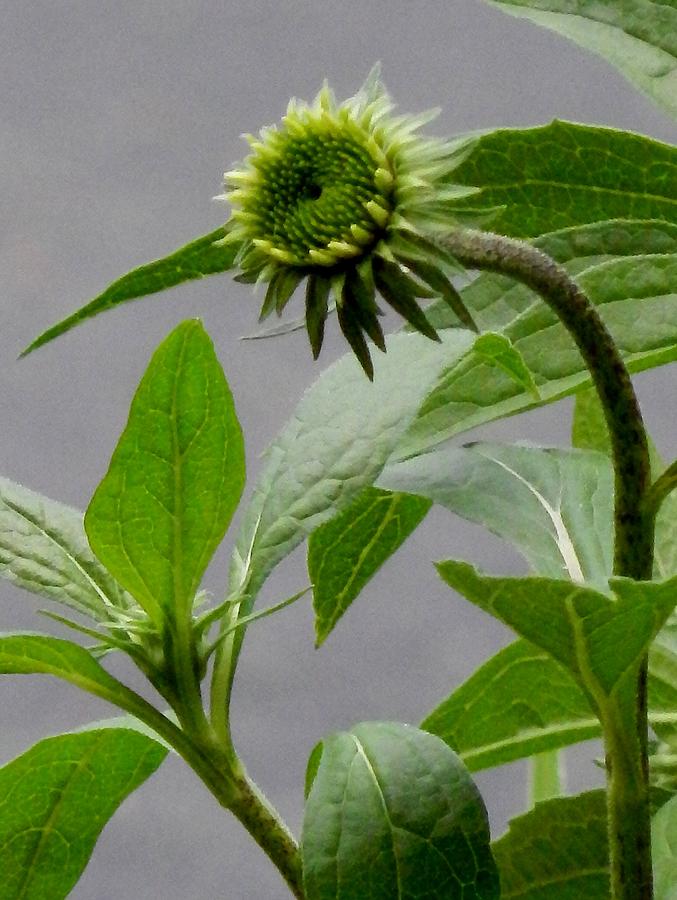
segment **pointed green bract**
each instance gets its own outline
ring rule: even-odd
[[[57,736],[41,741],[28,751],[0,769],[0,869],[3,873],[0,896],[4,900],[61,900],[69,894],[85,867],[102,829],[123,800],[155,771],[165,758],[167,750],[157,742],[135,731],[111,728]]]
[[[367,488],[351,505],[311,534],[308,546],[308,570],[313,589],[317,646],[321,645],[352,602],[379,568],[401,545],[422,520],[430,508],[431,502],[423,498]]]
[[[508,832],[492,845],[500,873],[502,897],[525,900],[608,900],[610,889],[608,862],[606,809],[604,791],[594,791],[571,797],[553,799],[540,803],[530,812],[512,821]]]
[[[603,57],[614,66],[632,83],[677,119],[677,7],[672,0],[657,3],[652,0],[625,0],[618,2],[603,3],[575,0],[487,0],[493,5],[512,15],[524,18],[567,37],[581,46]]]
[[[340,895],[347,900],[390,900],[394,897],[448,900],[457,897],[466,900],[499,900],[498,874],[489,848],[488,822],[482,799],[459,758],[440,739],[408,726],[391,723],[363,723],[349,731],[325,738],[318,766],[318,752],[313,753],[313,767],[317,767],[306,804],[302,838],[304,883],[307,900],[329,900]]]
[[[128,422],[113,455],[108,472],[97,489],[86,513],[85,525],[92,548],[103,563],[144,608],[158,626],[166,618],[181,618],[190,608],[206,566],[222,538],[239,501],[244,482],[244,443],[230,392],[210,339],[198,321],[190,320],[177,327],[155,352],[132,403]]]
[[[224,237],[225,231],[223,227],[193,241],[163,258],[141,266],[120,277],[88,304],[43,333],[23,351],[22,357],[90,318],[125,302],[168,289],[184,282],[231,270],[238,247],[234,244],[223,246],[217,243]]]
[[[405,491],[427,497],[466,519],[479,523],[518,548],[537,574],[591,583],[605,590],[612,567],[612,502],[613,478],[609,459],[600,453],[544,448],[500,445],[480,442],[463,448],[442,448],[400,463],[389,464],[378,478],[377,485],[390,490]]]

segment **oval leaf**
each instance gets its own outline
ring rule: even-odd
[[[655,900],[677,900],[677,797],[674,797],[660,809],[652,821],[652,851],[655,885]]]
[[[154,772],[165,758],[167,750],[157,742],[136,731],[113,728],[57,736],[41,741],[28,751],[0,769],[0,870],[3,874],[0,886],[0,900],[61,900],[67,896],[85,868],[103,827],[124,799]]]
[[[498,876],[490,850],[487,815],[478,791],[457,755],[437,738],[409,726],[391,723],[364,723],[347,732],[335,734],[324,741],[322,754],[306,805],[302,841],[305,891],[308,900],[392,900],[398,898],[412,900],[499,900]]]
[[[227,528],[240,497],[244,482],[244,455],[243,440],[230,391],[210,339],[198,321],[192,320],[180,324],[157,349],[133,399],[128,422],[111,460],[109,470],[96,491],[85,516],[85,527],[93,550],[104,565],[160,625],[165,615],[179,617],[189,608],[206,567]]]

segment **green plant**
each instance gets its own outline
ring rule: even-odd
[[[3,479],[0,483],[1,563],[4,576],[67,607],[77,619],[51,614],[95,643],[91,647],[37,633],[0,635],[0,672],[54,674],[118,706],[127,716],[46,740],[0,770],[4,788],[0,859],[8,876],[0,898],[65,897],[77,879],[107,818],[126,795],[157,768],[170,748],[183,757],[220,803],[238,818],[278,868],[294,896],[317,900],[333,897],[602,898],[641,900],[674,896],[677,750],[677,677],[674,464],[664,469],[645,433],[628,372],[665,364],[677,356],[677,149],[637,135],[561,122],[535,129],[495,131],[451,144],[419,136],[425,119],[396,119],[375,71],[355,98],[338,105],[326,87],[312,107],[293,103],[279,131],[265,130],[243,166],[225,177],[235,211],[224,227],[120,278],[91,303],[35,340],[27,353],[101,311],[193,278],[234,270],[239,280],[267,283],[261,316],[283,311],[298,286],[305,284],[305,324],[314,356],[319,355],[332,298],[351,353],[321,375],[274,443],[235,540],[225,599],[209,607],[200,581],[238,506],[245,480],[243,440],[226,380],[208,335],[195,319],[180,324],[158,348],[135,395],[125,430],[85,516]],[[484,525],[519,548],[533,571],[527,578],[488,577],[462,561],[437,564],[444,582],[515,630],[520,639],[491,659],[424,719],[419,729],[393,723],[363,723],[324,740],[309,757],[302,849],[248,775],[230,736],[231,689],[247,626],[307,594],[255,611],[259,590],[278,563],[306,538],[318,640],[321,644],[367,582],[421,522],[433,502]],[[604,53],[675,114],[674,95],[663,87],[677,25],[675,5],[526,2],[498,4],[558,29]],[[450,449],[442,442],[471,428],[576,393],[572,450],[475,444]],[[483,803],[468,773],[522,758],[531,758],[533,807],[491,845]],[[560,797],[558,750],[594,735],[604,739],[608,790]],[[100,661],[116,650],[128,654],[171,709],[162,711],[111,675]],[[410,327],[385,339],[378,320],[381,299],[405,317]],[[460,291],[449,279],[468,268],[483,272]],[[372,362],[367,337],[385,353]]]

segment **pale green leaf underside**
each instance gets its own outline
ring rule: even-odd
[[[22,357],[96,315],[123,303],[165,290],[187,281],[226,271],[232,268],[238,248],[236,244],[219,245],[215,243],[224,237],[224,227],[220,228],[191,242],[165,257],[133,269],[112,283],[99,295],[86,305],[60,322],[46,330],[23,351]]]
[[[42,496],[4,478],[0,478],[0,575],[27,590],[49,598],[95,618],[107,619],[106,607],[127,608],[132,601],[91,552],[84,530],[82,513],[76,510]]]
[[[655,900],[677,900],[677,796],[673,798],[661,808],[652,821],[652,855],[653,859]]]
[[[502,900],[598,900],[608,900],[610,888],[608,865],[607,830],[605,795],[603,791],[595,791],[571,797],[559,798],[539,803],[532,811],[511,821],[508,833],[492,844],[500,874]]]
[[[229,389],[211,341],[199,322],[191,319],[177,327],[156,350],[132,402],[129,419],[112,458],[108,472],[94,494],[84,520],[91,547],[102,562],[159,624],[164,613],[177,617],[190,604],[210,558],[223,537],[241,495],[244,482],[244,453],[242,436]]]
[[[612,501],[613,478],[609,459],[601,453],[481,443],[462,448],[443,448],[403,462],[388,465],[377,481],[378,485],[390,490],[405,491],[427,497],[462,517],[482,525],[516,546],[539,575],[590,583],[606,591],[612,565]]]
[[[123,800],[155,771],[166,756],[166,748],[138,732],[121,729],[103,729],[48,738],[0,769],[0,900],[61,900],[68,895],[87,863],[102,829]]]
[[[512,15],[529,19],[535,23],[559,33],[587,49],[600,55],[613,65],[631,82],[677,118],[677,4],[672,0],[627,0],[603,3],[598,0],[487,0],[493,5]]]
[[[350,354],[327,369],[301,399],[291,419],[266,452],[266,462],[240,528],[231,568],[231,589],[249,582],[251,592],[256,592],[274,566],[314,530],[347,505],[377,477],[405,428],[412,419],[441,367],[463,355],[473,341],[470,334],[461,330],[448,333],[440,345],[417,334],[394,334],[388,340],[388,353],[375,359],[375,381],[370,384]]]
[[[431,500],[367,487],[352,504],[312,534],[308,544],[308,570],[313,589],[313,600],[316,617],[315,623],[318,646],[323,642],[360,591],[381,566],[401,545],[422,520],[431,506]]]
[[[408,726],[391,723],[364,723],[347,732],[336,734],[324,740],[322,754],[306,804],[302,840],[305,890],[308,900],[417,900],[441,900],[457,896],[470,900],[498,900],[498,878],[489,849],[489,834],[486,813],[481,797],[458,757],[440,739]]]

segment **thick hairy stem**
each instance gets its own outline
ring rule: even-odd
[[[650,469],[647,437],[632,383],[619,351],[593,305],[561,266],[530,245],[494,234],[458,228],[442,241],[455,257],[467,267],[491,271],[512,277],[538,293],[557,315],[579,348],[601,401],[610,435],[615,476],[614,574],[639,580],[651,580],[653,560],[653,517],[645,501],[650,484]],[[650,823],[648,802],[646,664],[643,660],[637,683],[636,734],[623,736],[611,728],[605,735],[607,759],[609,830],[612,897],[616,900],[651,900],[653,895],[650,844]]]
[[[276,811],[254,783],[243,772],[236,779],[234,784],[235,790],[234,796],[229,797],[228,807],[243,825],[277,868],[294,896],[300,900],[304,898],[301,857],[298,845]]]

